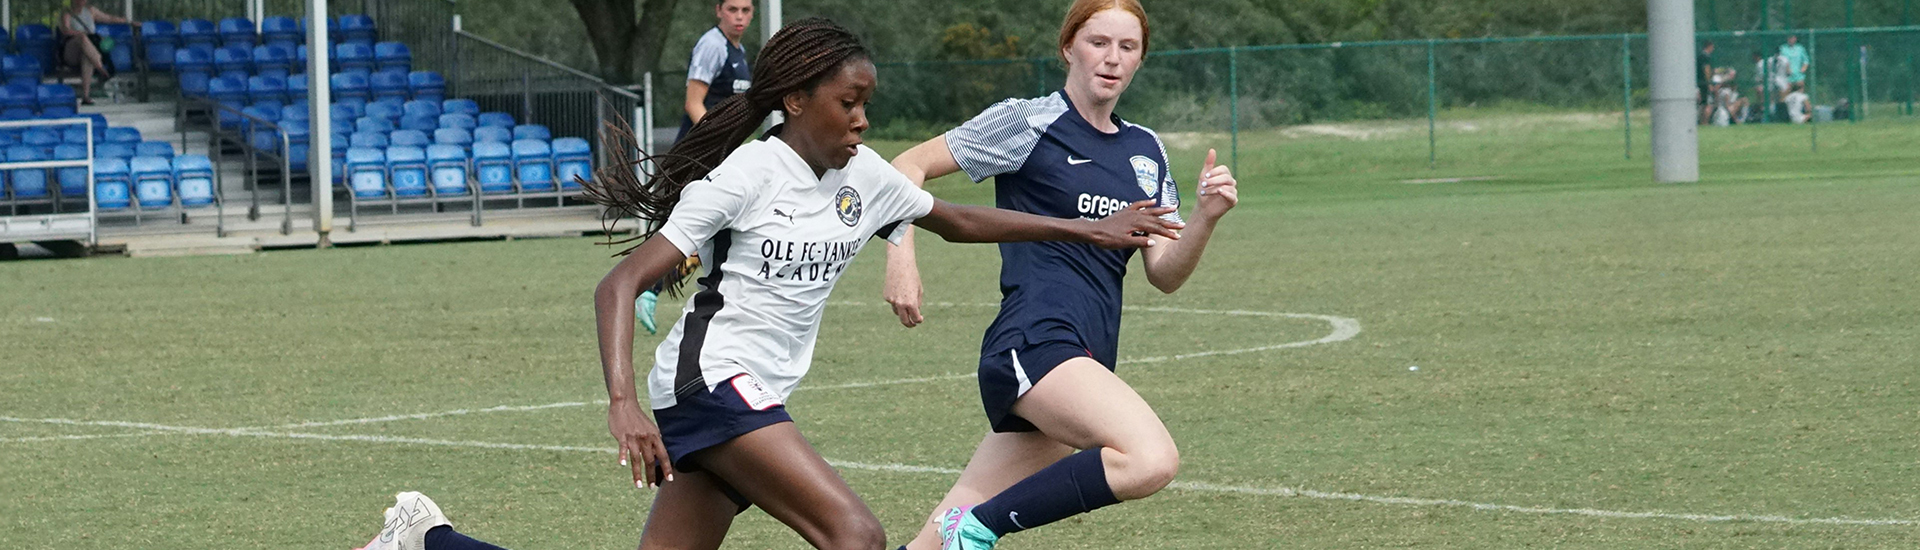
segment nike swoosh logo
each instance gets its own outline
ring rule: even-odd
[[[1027,529],[1027,527],[1019,523],[1017,519],[1018,511],[1010,511],[1009,514],[1009,520],[1013,523],[1018,527],[1022,529]]]
[[[1078,165],[1087,163],[1092,162],[1092,159],[1077,159],[1071,156],[1067,157],[1067,162],[1071,165]]]

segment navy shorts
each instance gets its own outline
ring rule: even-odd
[[[674,469],[689,472],[701,471],[696,460],[688,460],[692,455],[758,429],[781,422],[792,422],[782,403],[775,402],[756,409],[736,388],[736,384],[759,384],[753,377],[741,373],[709,391],[702,385],[695,390],[677,396],[675,406],[654,410],[654,416]]]
[[[1038,431],[1037,427],[1027,420],[1016,415],[1011,410],[1016,400],[1057,366],[1075,357],[1092,357],[1092,353],[1079,342],[1054,340],[1029,344],[1022,341],[1017,345],[997,352],[985,354],[981,358],[978,375],[983,404],[992,429],[995,433],[1028,432]]]

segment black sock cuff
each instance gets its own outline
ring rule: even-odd
[[[1071,477],[1076,486],[1081,502],[1083,513],[1118,503],[1105,476],[1104,465],[1101,455],[1102,447],[1094,447],[1082,451],[1064,460],[1069,461]]]

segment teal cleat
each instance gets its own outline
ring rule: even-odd
[[[971,512],[972,506],[951,508],[943,517],[940,530],[942,542],[942,550],[991,550],[999,537],[981,523]]]
[[[657,333],[655,314],[658,298],[654,291],[648,290],[640,294],[635,300],[635,312],[637,320],[650,335]]]

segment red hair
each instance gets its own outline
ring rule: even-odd
[[[1138,0],[1076,0],[1068,11],[1060,31],[1058,47],[1060,51],[1064,51],[1072,44],[1074,37],[1090,18],[1096,14],[1110,9],[1119,10],[1135,16],[1140,23],[1142,30],[1142,40],[1141,47],[1143,51],[1147,48],[1150,35],[1150,29],[1144,9]]]

